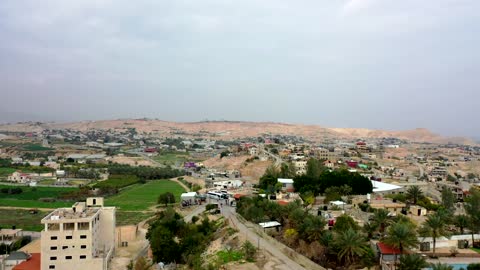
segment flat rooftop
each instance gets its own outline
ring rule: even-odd
[[[91,207],[87,208],[82,211],[74,211],[73,208],[60,208],[55,210],[44,218],[42,219],[42,223],[63,222],[67,220],[81,220],[88,221],[92,219],[99,211],[102,208],[94,207],[95,208]]]

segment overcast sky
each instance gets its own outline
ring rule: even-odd
[[[397,130],[424,127],[445,135],[463,135],[480,137],[480,105],[480,0],[474,0],[244,0],[127,0],[0,0],[0,121],[33,119],[63,121],[145,117],[176,121],[225,120],[268,121],[313,124],[332,127],[361,127]]]

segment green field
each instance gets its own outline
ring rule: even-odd
[[[173,152],[170,152],[166,153],[161,153],[157,156],[153,158],[156,161],[166,165],[181,165],[185,162],[190,160],[190,157],[188,153],[178,152],[179,153]]]
[[[1,167],[0,168],[0,177],[4,177],[8,176],[17,170],[15,168]]]
[[[140,212],[120,211],[116,211],[116,224],[117,226],[128,225],[132,225],[137,224],[142,221],[145,220],[150,217],[154,216],[156,214],[153,212],[146,212],[148,213]]]
[[[61,193],[68,192],[76,190],[76,188],[45,187],[12,186],[6,185],[0,185],[0,189],[7,188],[21,187],[23,191],[21,194],[12,194],[0,193],[0,206],[24,207],[29,208],[55,208],[60,207],[71,206],[73,202],[64,202],[60,201],[54,202],[42,202],[37,199],[44,198],[57,198]]]
[[[137,177],[133,175],[113,175],[107,180],[98,182],[94,187],[97,188],[122,188],[136,183],[139,181],[138,177]]]
[[[117,195],[111,197],[106,199],[106,205],[119,207],[119,210],[136,211],[144,211],[149,209],[149,207],[156,205],[158,197],[161,193],[168,192],[172,192],[176,197],[177,203],[180,199],[180,194],[186,191],[177,183],[167,180],[153,180],[155,181],[150,181],[145,184],[138,184],[128,187]]]
[[[26,144],[22,146],[22,149],[26,151],[50,151],[54,149],[50,148],[41,146],[43,145],[35,144]]]
[[[5,228],[10,228],[15,225],[17,229],[21,229],[29,231],[41,231],[43,228],[42,224],[40,223],[41,219],[49,213],[46,211],[40,211],[35,214],[31,214],[28,210],[6,209],[0,209],[0,227]]]

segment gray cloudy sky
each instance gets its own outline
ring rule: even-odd
[[[217,120],[221,119],[304,123],[335,127],[360,127],[390,129],[406,129],[425,127],[447,135],[479,136],[480,96],[480,0],[255,0],[81,0],[0,0],[0,120],[6,121],[30,119],[63,121],[136,117],[147,117],[178,121]]]

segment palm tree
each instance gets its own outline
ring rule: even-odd
[[[464,234],[464,230],[468,225],[469,219],[468,221],[468,216],[464,215],[456,215],[454,219],[454,225],[458,228],[460,229],[460,233],[463,234]]]
[[[400,270],[420,270],[420,269],[428,267],[429,265],[424,258],[417,254],[406,254],[400,258],[398,268]]]
[[[444,236],[448,237],[449,235],[447,231],[446,224],[445,220],[443,216],[437,213],[431,215],[430,214],[420,230],[421,235],[425,236],[429,236],[433,238],[433,257],[436,257],[436,239],[439,237]]]
[[[383,236],[386,227],[391,224],[392,221],[390,216],[389,215],[389,211],[385,209],[377,209],[374,213],[373,220],[374,224],[378,225],[379,231],[382,235]]]
[[[374,222],[368,222],[364,224],[363,228],[364,232],[367,234],[368,239],[372,239],[373,238],[373,234],[377,231],[378,227]]]
[[[395,248],[399,249],[401,254],[403,254],[405,249],[411,248],[417,246],[419,243],[415,229],[415,227],[412,223],[408,222],[398,222],[391,225],[388,229],[387,236],[382,240],[387,244]],[[395,253],[395,262],[397,262],[397,256]]]
[[[320,239],[322,236],[326,222],[323,217],[319,216],[314,216],[310,217],[307,217],[302,225],[301,225],[303,233],[310,242],[314,242]]]
[[[337,255],[339,260],[344,260],[346,265],[351,266],[355,261],[355,259],[367,253],[368,249],[368,246],[364,237],[361,233],[350,228],[337,234],[335,238],[334,243],[338,251]]]
[[[407,199],[412,200],[413,204],[417,204],[417,201],[424,197],[423,192],[418,186],[411,186],[411,187],[407,189],[406,194]]]
[[[453,266],[445,264],[440,264],[442,263],[432,264],[434,263],[430,264],[430,266],[432,270],[453,270]]]

